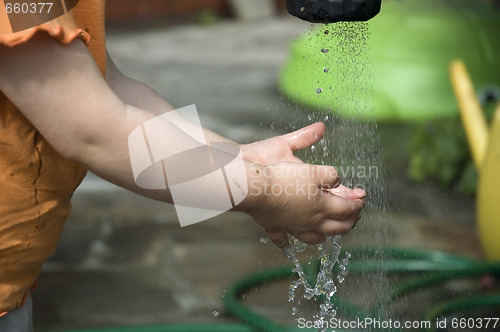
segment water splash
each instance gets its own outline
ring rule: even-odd
[[[335,317],[337,313],[336,308],[331,302],[338,290],[339,285],[343,283],[344,279],[347,275],[345,266],[349,263],[350,253],[346,253],[343,259],[339,258],[341,250],[340,240],[340,236],[329,237],[326,241],[316,246],[318,250],[319,268],[314,282],[311,286],[310,276],[305,272],[303,267],[297,256],[298,253],[302,252],[307,248],[307,244],[303,243],[290,235],[289,240],[290,246],[284,249],[285,255],[294,263],[295,267],[293,271],[298,275],[298,279],[292,282],[289,287],[289,302],[294,302],[296,298],[296,290],[302,285],[304,289],[304,293],[303,297],[307,300],[315,298],[320,298],[324,299],[320,305],[320,312],[312,318],[323,320]],[[334,267],[338,265],[341,272],[335,277]],[[297,314],[297,307],[293,307],[292,311],[292,315]]]

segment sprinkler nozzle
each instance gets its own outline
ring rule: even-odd
[[[382,0],[287,0],[287,9],[290,14],[304,20],[315,23],[333,23],[341,21],[366,21],[377,15],[380,11]]]

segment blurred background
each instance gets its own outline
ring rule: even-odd
[[[324,75],[320,49],[325,42],[323,32],[330,28],[302,21],[287,14],[284,0],[107,0],[108,51],[122,72],[152,87],[178,108],[196,103],[203,125],[242,144],[278,135],[318,120],[325,121],[332,132],[370,129],[374,136],[366,142],[378,156],[380,175],[371,180],[385,196],[377,208],[369,211],[356,229],[341,240],[348,247],[356,247],[372,236],[384,237],[372,243],[389,247],[437,250],[479,261],[487,259],[480,241],[476,214],[479,173],[473,161],[449,75],[448,65],[455,58],[464,59],[486,118],[490,123],[500,95],[500,37],[500,9],[496,0],[383,0],[381,13],[366,25],[367,48],[362,60],[368,64],[369,75],[351,80],[371,90],[373,112],[362,113],[363,119],[351,122],[338,119],[330,108],[338,109],[339,96],[329,92],[324,76],[318,77],[318,66]],[[67,223],[57,253],[44,267],[37,290],[33,293],[35,331],[45,331],[171,324],[229,324],[241,322],[223,306],[224,295],[229,286],[247,275],[290,264],[281,250],[266,241],[263,231],[245,214],[230,212],[196,225],[180,228],[173,207],[146,199],[107,183],[90,173],[73,197],[73,212]],[[499,287],[493,273],[485,273],[478,277],[435,287],[401,301],[397,316],[416,320],[442,300],[476,293],[498,294]],[[255,288],[243,301],[262,315],[289,325],[296,325],[288,299],[289,280]],[[464,314],[480,317],[499,311],[498,305]],[[361,281],[353,277],[342,286],[351,295]],[[365,122],[364,128],[354,125],[356,121]]]

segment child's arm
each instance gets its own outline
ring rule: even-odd
[[[111,58],[108,53],[107,57],[106,76],[106,81],[116,95],[125,103],[148,111],[154,114],[159,115],[163,114],[176,108],[173,106],[153,89],[143,83],[133,79],[123,74],[117,67]],[[222,142],[230,140],[208,129],[204,128],[205,137],[210,141]]]
[[[0,90],[15,104],[56,150],[63,156],[78,161],[103,178],[145,196],[168,202],[172,201],[169,190],[143,190],[136,185],[132,173],[128,149],[128,136],[137,127],[157,115],[145,109],[158,107],[167,110],[169,104],[156,98],[151,104],[144,104],[144,109],[129,105],[123,101],[128,93],[119,97],[102,77],[91,55],[79,39],[64,47],[45,34],[39,34],[31,40],[14,48],[0,47]],[[334,187],[338,185],[338,177],[333,167],[308,165],[295,162],[286,162],[267,166],[249,161],[245,161],[249,192],[248,196],[237,208],[252,214],[255,220],[266,229],[276,244],[285,245],[284,233],[290,233],[307,242],[318,242],[326,236],[348,232],[356,223],[363,205],[364,192],[350,191],[346,194],[337,196],[321,190],[324,187]],[[192,138],[174,127],[165,127],[173,145],[188,142]],[[290,194],[274,195],[265,190],[270,186],[276,186],[287,189]],[[271,142],[264,142],[261,149],[284,150]],[[290,174],[302,174],[298,179]],[[202,188],[209,193],[211,188]]]

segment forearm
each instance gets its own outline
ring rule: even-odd
[[[155,114],[147,109],[127,105],[122,99],[129,93],[133,97],[126,84],[119,97],[103,79],[94,61],[81,41],[77,40],[66,46],[60,45],[49,37],[43,34],[35,36],[29,43],[19,45],[14,49],[0,48],[0,89],[23,113],[45,138],[61,155],[81,163],[100,176],[125,188],[146,196],[168,202],[172,201],[169,188],[159,191],[143,189],[136,185],[129,155],[128,138],[134,130],[164,111],[170,110],[168,103],[150,91],[145,106],[155,110]],[[167,134],[167,149],[172,146],[201,144],[191,137],[171,123],[165,122],[163,132]],[[139,88],[138,96],[145,92]]]
[[[189,133],[203,129],[185,119],[173,110],[165,120],[160,120],[147,111],[127,105],[125,113],[117,120],[113,131],[101,137],[96,145],[84,145],[75,159],[85,165],[93,172],[107,180],[141,195],[166,202],[173,203],[170,185],[198,179],[202,176],[224,171],[226,166],[231,162],[233,166],[231,176],[225,175],[226,185],[222,186],[214,180],[204,180],[193,192],[185,191],[185,204],[192,207],[210,209],[215,207],[195,198],[200,196],[223,202],[230,193],[234,206],[240,205],[237,210],[250,211],[260,204],[265,188],[269,186],[270,179],[264,176],[264,166],[243,159],[235,150],[213,145],[205,145],[203,141],[198,141]],[[145,163],[151,167],[155,165],[162,168],[162,172],[149,175],[140,183],[137,170],[133,166],[134,162]],[[140,140],[144,137],[148,144],[148,151],[135,155],[131,147],[134,143],[129,136],[134,130],[139,133]],[[153,183],[159,187],[164,186],[162,190],[152,190],[144,187],[141,183]],[[165,157],[158,157],[154,151],[160,151]],[[189,153],[188,158],[180,159],[183,153]],[[189,150],[188,147],[196,147]]]

